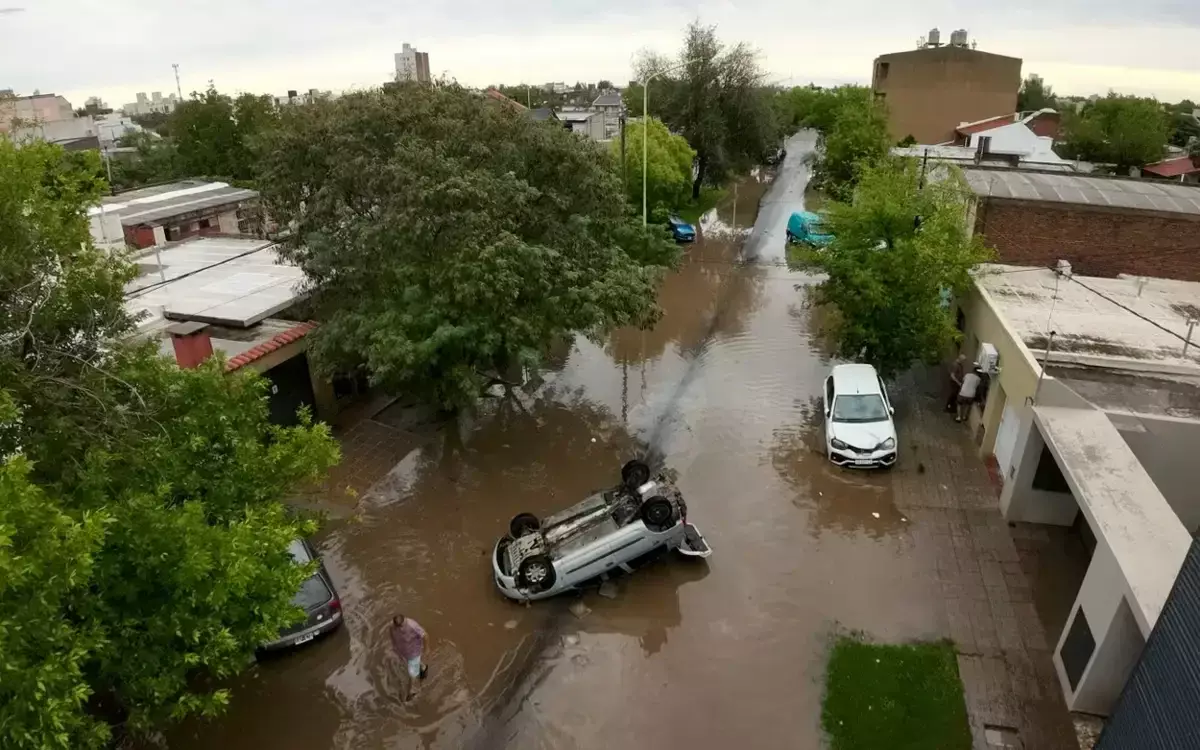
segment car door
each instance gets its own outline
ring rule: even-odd
[[[831,374],[825,379],[823,393],[823,401],[824,423],[826,440],[829,439],[831,412],[834,399],[833,382]]]

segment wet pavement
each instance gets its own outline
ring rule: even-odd
[[[955,473],[963,471],[981,512],[999,518],[986,473],[953,423],[925,413],[938,399],[912,383],[896,395],[902,440],[918,444],[893,473],[861,475],[831,467],[822,455],[819,392],[832,361],[817,334],[819,319],[804,299],[813,278],[788,270],[783,261],[785,220],[804,204],[810,134],[793,137],[779,173],[756,172],[700,223],[700,237],[661,288],[662,319],[652,331],[620,330],[600,345],[581,338],[517,398],[489,401],[473,421],[438,427],[415,423],[396,407],[379,411],[341,433],[347,459],[322,501],[333,517],[317,541],[343,597],[347,626],[322,641],[262,663],[235,684],[230,710],[215,722],[190,722],[167,738],[170,748],[394,748],[821,747],[820,700],[827,643],[838,631],[859,630],[884,641],[949,637],[946,580],[938,577],[941,539],[952,542],[946,513],[963,513]],[[668,557],[618,582],[614,600],[587,593],[524,606],[502,598],[490,578],[489,549],[517,511],[547,515],[614,481],[622,461],[649,445],[678,472],[692,519],[716,551],[707,562]],[[414,702],[402,704],[400,673],[386,636],[387,620],[402,611],[428,629],[430,675]],[[1029,685],[1007,681],[1013,723],[1057,722],[1044,674],[1031,668]],[[989,516],[978,527],[989,535],[1005,528]],[[987,656],[986,645],[973,644],[966,657]],[[589,611],[579,618],[567,608],[580,600]],[[1038,691],[1035,704],[1015,693]]]

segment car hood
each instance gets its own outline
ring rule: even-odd
[[[857,423],[835,422],[830,421],[830,438],[836,438],[855,448],[870,450],[889,438],[895,439],[896,435],[893,423],[889,421],[884,421],[868,423]]]

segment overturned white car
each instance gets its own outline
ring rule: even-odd
[[[503,594],[514,599],[541,599],[580,587],[618,569],[630,573],[629,562],[660,549],[677,550],[689,557],[707,558],[712,552],[700,532],[686,520],[687,510],[683,497],[664,472],[652,477],[648,465],[639,461],[630,461],[622,468],[622,482],[614,488],[597,492],[574,506],[539,521],[533,514],[520,513],[510,521],[509,533],[497,542],[492,558],[495,581]]]

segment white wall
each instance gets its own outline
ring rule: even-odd
[[[93,244],[99,248],[110,249],[121,248],[125,246],[125,239],[119,215],[111,212],[102,213],[89,213],[89,226]]]
[[[990,150],[999,153],[1015,153],[1031,157],[1037,156],[1040,161],[1054,160],[1059,162],[1059,158],[1052,150],[1053,142],[1052,138],[1038,136],[1025,125],[1019,122],[1009,124],[979,133],[971,135],[968,145],[977,148],[980,137],[986,136],[991,138]]]
[[[1063,526],[1071,526],[1079,512],[1079,505],[1072,494],[1033,489],[1032,482],[1046,445],[1035,419],[1033,410],[1027,407],[1023,411],[1013,456],[1013,472],[1011,478],[1006,478],[1000,500],[1001,513],[1007,521],[1015,521]]]
[[[218,216],[218,224],[220,232],[226,234],[235,234],[239,233],[237,214],[236,210],[222,213]]]

